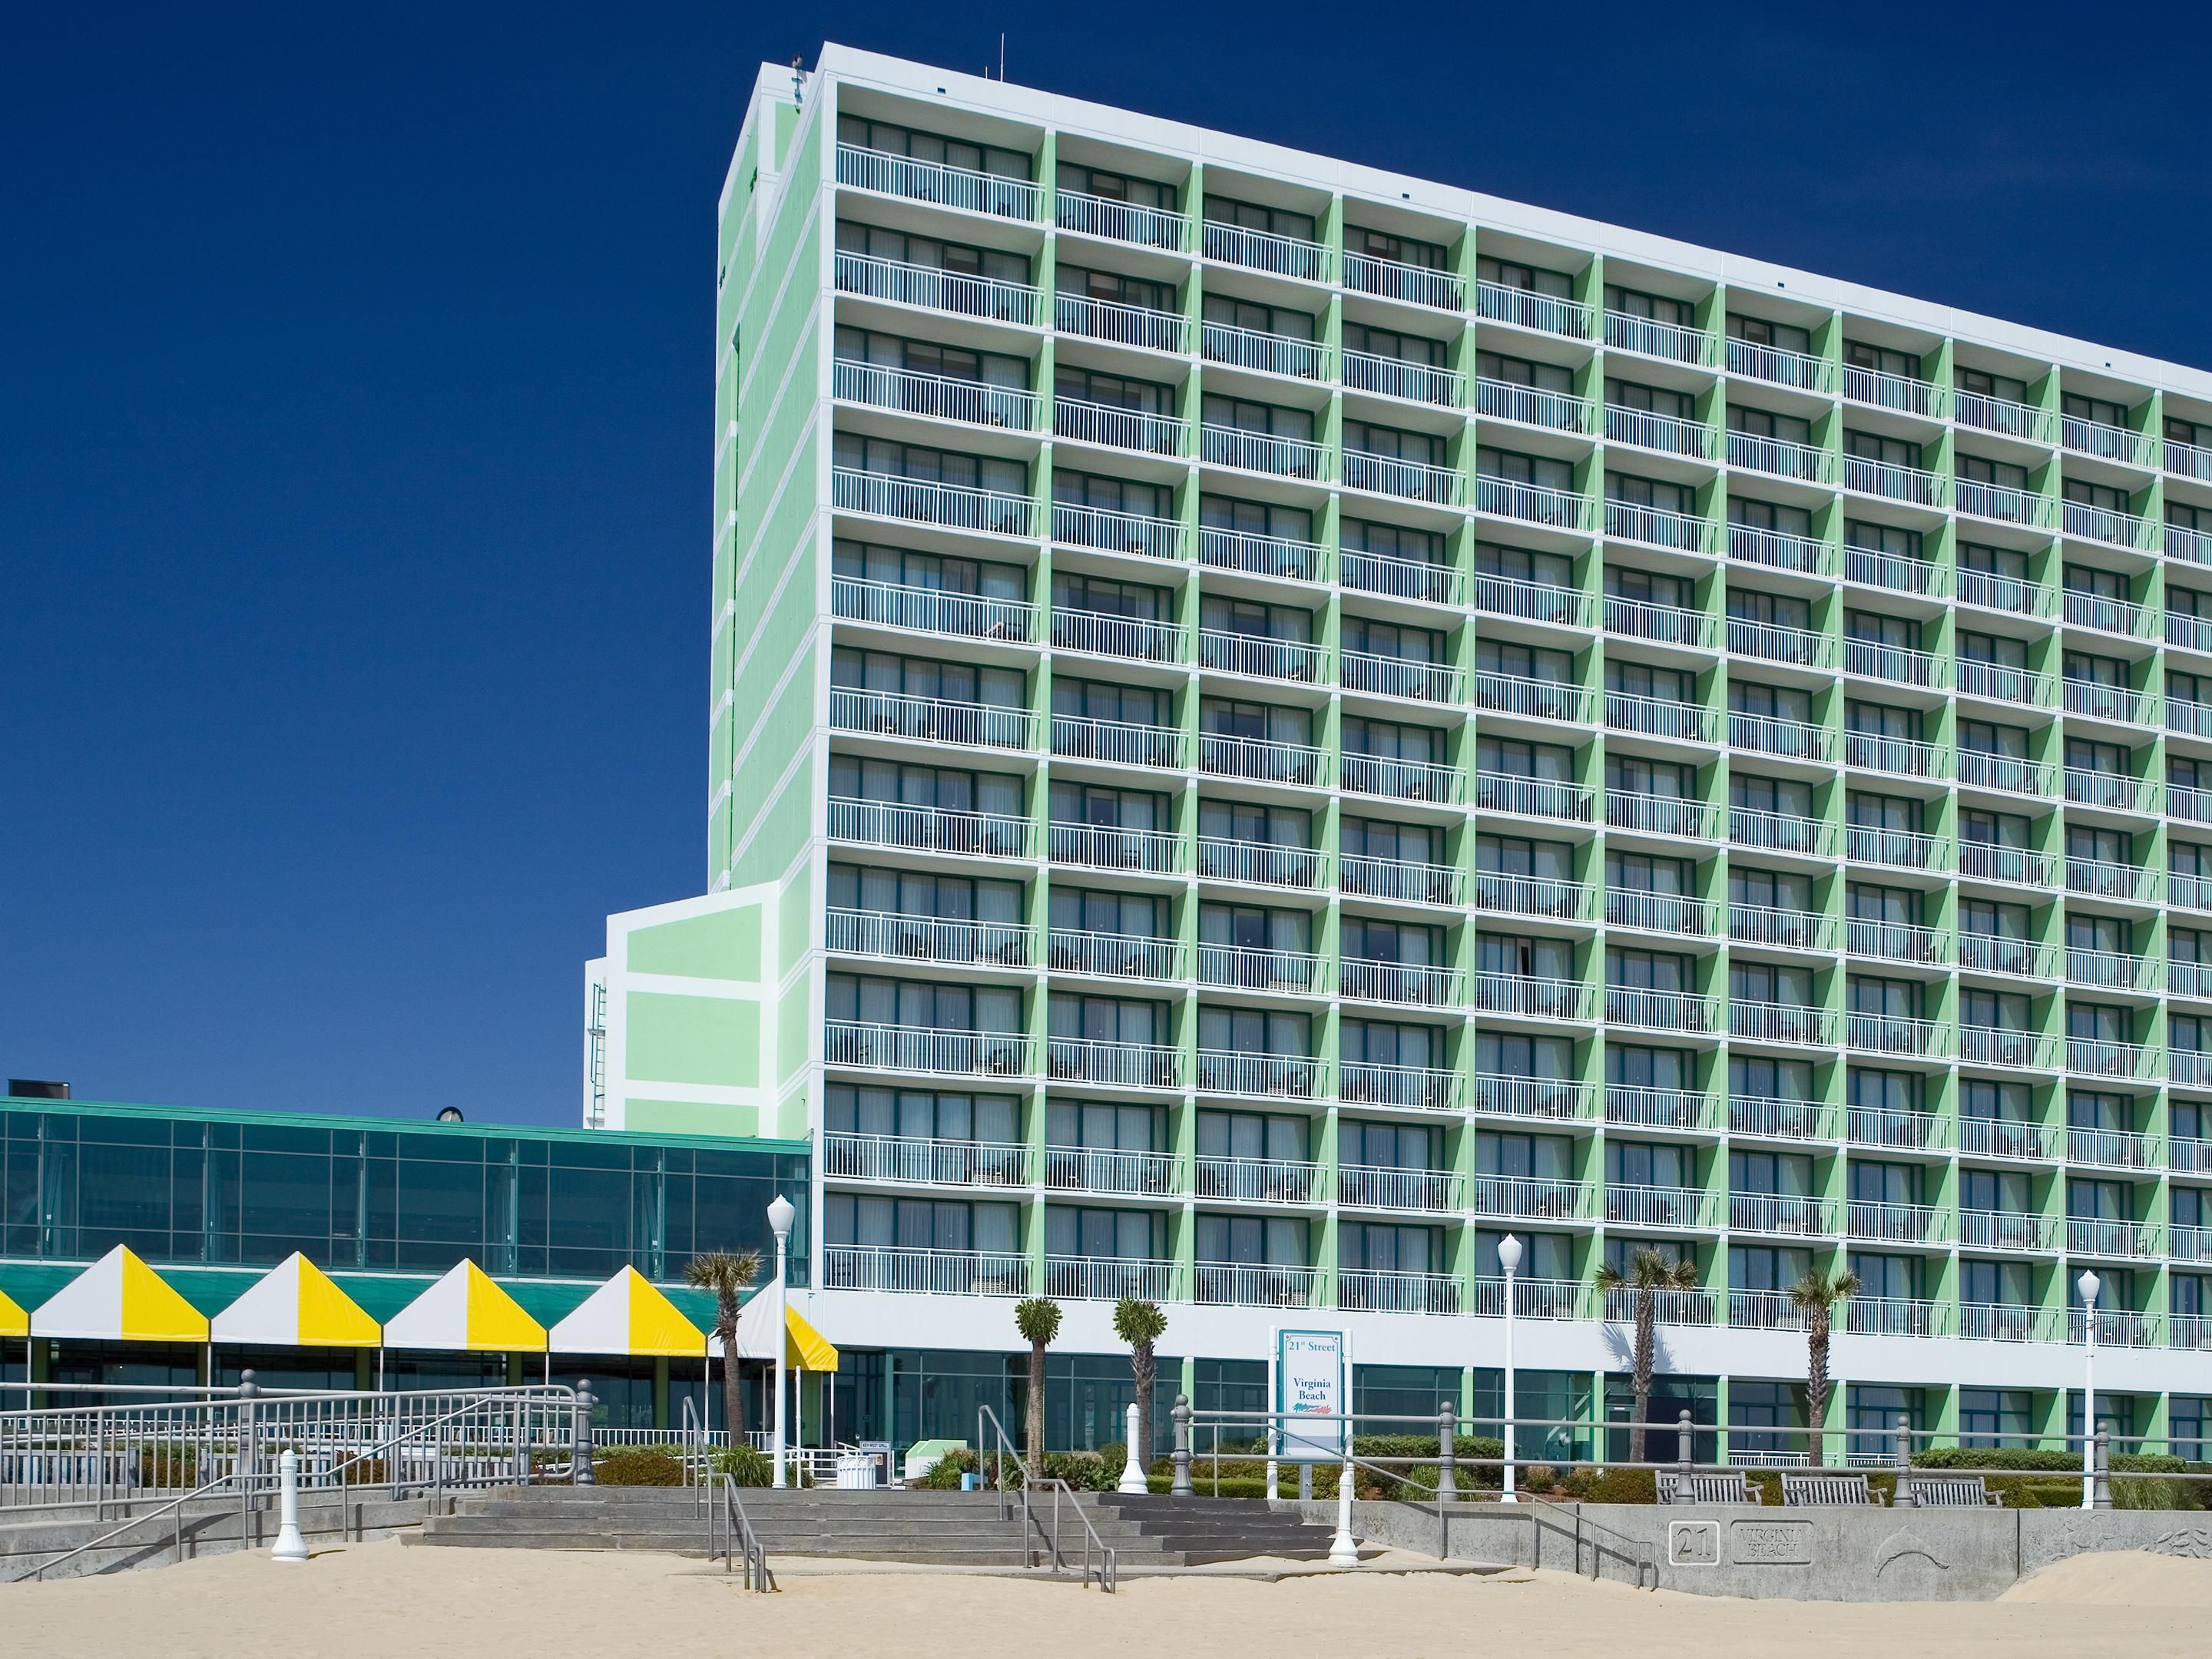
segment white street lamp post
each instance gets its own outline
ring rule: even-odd
[[[1522,1255],[1522,1247],[1516,1237],[1508,1234],[1499,1241],[1498,1254],[1504,1281],[1504,1328],[1502,1444],[1503,1463],[1502,1504],[1517,1504],[1516,1475],[1514,1347],[1516,1274]]]
[[[2094,1508],[2095,1444],[2095,1412],[2094,1359],[2096,1349],[2096,1303],[2101,1284],[2094,1271],[2083,1271],[2076,1283],[2085,1310],[2085,1352],[2082,1456],[2083,1482],[2081,1508],[2087,1510]]]
[[[787,1448],[786,1355],[787,1345],[787,1273],[788,1237],[794,1221],[794,1207],[779,1194],[768,1206],[768,1219],[775,1237],[776,1255],[775,1287],[777,1298],[774,1329],[773,1486],[782,1489],[787,1484],[786,1467]]]

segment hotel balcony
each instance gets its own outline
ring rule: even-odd
[[[1158,1301],[1170,1299],[1176,1266],[1168,1260],[1048,1255],[1044,1263],[1045,1295],[1059,1300],[1112,1302],[1132,1298]]]
[[[1024,860],[1036,856],[1036,827],[1028,819],[1016,816],[834,797],[827,800],[828,835],[834,841],[862,846]]]
[[[1826,820],[1731,805],[1728,810],[1729,839],[1738,846],[1826,859],[1836,857],[1838,838],[1836,827]]]
[[[1349,650],[1340,653],[1341,683],[1345,690],[1437,704],[1458,704],[1464,702],[1459,671],[1446,664]]]
[[[1056,822],[1048,825],[1048,854],[1052,864],[1081,868],[1151,875],[1171,875],[1182,872],[1182,839],[1173,832]]]
[[[1917,1244],[1949,1243],[1953,1231],[1950,1212],[1933,1205],[1852,1201],[1844,1204],[1847,1237],[1855,1241]]]
[[[1209,775],[1304,787],[1328,786],[1330,753],[1317,746],[1219,733],[1201,733],[1199,738],[1199,770]]]
[[[1339,994],[1346,999],[1434,1009],[1457,1009],[1464,1004],[1463,974],[1455,968],[1347,957],[1340,962]]]
[[[1026,925],[968,920],[950,920],[882,912],[830,908],[824,912],[824,948],[833,952],[895,960],[1022,969],[1034,966],[1036,957],[1034,933]]]
[[[2065,861],[2067,890],[2080,895],[2143,905],[2156,903],[2162,872],[2143,866],[2069,856]]]
[[[1054,714],[1051,720],[1052,752],[1055,757],[1127,766],[1179,769],[1188,766],[1188,733],[1177,728]]]
[[[1317,1270],[1307,1267],[1200,1261],[1195,1267],[1195,1300],[1201,1304],[1298,1309],[1316,1307],[1322,1280]]]
[[[1606,794],[1606,823],[1609,828],[1636,830],[1651,834],[1704,840],[1718,840],[1722,808],[1690,799],[1621,790],[1608,790]]]
[[[2161,964],[2158,958],[2141,954],[2094,950],[2068,945],[2065,953],[2065,971],[2069,983],[2116,991],[2149,993],[2158,989]]]
[[[1739,1040],[1765,1043],[1832,1047],[1835,1036],[1835,1016],[1826,1010],[1801,1006],[1750,1000],[1732,1000],[1729,1005],[1729,1036]]]
[[[1595,604],[1592,597],[1578,590],[1480,574],[1474,578],[1472,601],[1474,609],[1487,614],[1579,629],[1592,627]]]
[[[1607,308],[1603,314],[1603,344],[1609,349],[1627,350],[1680,363],[1700,367],[1711,366],[1716,362],[1715,337],[1696,329],[1662,322],[1641,316]]]
[[[2202,566],[2212,566],[2212,534],[2171,523],[2163,526],[2165,550],[2171,556]],[[2199,451],[2199,454],[2212,454],[2212,451]]]
[[[1464,604],[1464,574],[1454,566],[1394,557],[1348,549],[1340,555],[1341,580],[1346,588],[1382,596],[1455,607]]]
[[[1595,1085],[1563,1079],[1482,1073],[1474,1079],[1471,1106],[1474,1111],[1517,1118],[1551,1121],[1583,1121],[1592,1117],[1598,1093]]]
[[[2069,451],[2139,468],[2154,469],[2160,465],[2161,441],[2154,435],[2067,414],[2060,421],[2060,441]]]
[[[1834,763],[1834,745],[1831,733],[1823,726],[1811,723],[1731,711],[1728,716],[1729,744],[1735,749],[1825,765]]]
[[[1225,629],[1201,629],[1200,635],[1199,665],[1205,669],[1295,684],[1316,685],[1328,679],[1328,654],[1322,647],[1308,642]]]
[[[1048,1146],[1043,1154],[1044,1183],[1047,1192],[1105,1195],[1170,1196],[1177,1191],[1176,1158],[1172,1153],[1145,1151]]]
[[[1921,380],[1846,364],[1843,370],[1844,397],[1850,401],[1924,417],[1943,418],[1950,401],[1948,389]]]
[[[1036,641],[1037,607],[1027,602],[836,575],[832,581],[831,610],[836,618],[943,637],[1029,644]]]
[[[1055,609],[1052,615],[1052,643],[1056,649],[1156,664],[1182,664],[1188,659],[1186,631],[1175,623],[1108,612]]]
[[[2033,1212],[1961,1208],[1958,1216],[1959,1243],[1962,1248],[2054,1255],[2058,1249],[2058,1228],[2057,1219]]]
[[[1820,632],[1731,617],[1727,619],[1727,649],[1733,653],[1796,666],[1832,670],[1837,659],[1833,642]]]
[[[1610,538],[1632,540],[1655,546],[1688,553],[1708,554],[1717,551],[1719,526],[1711,520],[1609,497],[1604,502],[1604,533]]]
[[[1880,1297],[1860,1296],[1849,1298],[1843,1306],[1841,1326],[1849,1334],[1925,1338],[1951,1335],[1953,1328],[1953,1304],[1922,1299]]]
[[[2139,551],[2155,551],[2160,548],[2162,526],[2152,519],[2066,499],[2061,502],[2062,526],[2065,534],[2075,538],[2094,540]]]
[[[1190,425],[1185,419],[1128,408],[1056,397],[1053,407],[1053,430],[1059,438],[1167,458],[1179,458],[1188,452]]]
[[[1466,1095],[1464,1079],[1458,1073],[1449,1070],[1346,1060],[1340,1066],[1339,1096],[1346,1103],[1410,1109],[1456,1112],[1461,1109]]]
[[[1221,837],[1200,837],[1198,845],[1198,872],[1201,879],[1229,882],[1310,891],[1321,886],[1328,875],[1328,854],[1309,848]]]
[[[1030,1292],[1028,1258],[1018,1253],[829,1243],[824,1248],[823,1287],[827,1289],[945,1296],[1022,1297]]]
[[[1486,419],[1507,421],[1579,436],[1593,435],[1596,423],[1595,405],[1589,400],[1567,393],[1547,391],[1514,382],[1484,378],[1477,381],[1476,410]]]
[[[2163,624],[2166,645],[2212,655],[2212,619],[2168,611]]]
[[[1063,292],[1054,295],[1054,324],[1059,332],[1113,343],[1179,355],[1190,351],[1192,321],[1182,314]]]
[[[1467,283],[1462,276],[1449,271],[1368,255],[1346,252],[1342,260],[1342,285],[1348,289],[1444,311],[1461,312],[1466,307]]]
[[[1456,409],[1465,407],[1465,377],[1456,372],[1425,362],[1348,350],[1342,355],[1341,379],[1345,387],[1416,403]]]
[[[2128,1131],[2069,1127],[2066,1133],[2066,1157],[2069,1163],[2136,1171],[2150,1171],[2163,1166],[2163,1149],[2158,1137]]]
[[[1607,690],[1604,696],[1605,724],[1613,730],[1698,744],[1712,744],[1717,741],[1718,714],[1698,704]]]
[[[1587,885],[1569,880],[1513,875],[1485,870],[1474,875],[1472,892],[1468,900],[1475,909],[1532,919],[1585,922],[1595,921],[1599,911],[1595,892]],[[1436,902],[1454,902],[1458,901],[1445,898]],[[1423,870],[1430,866],[1405,866]]]
[[[1182,948],[1179,940],[1126,934],[1055,928],[1048,934],[1049,965],[1055,973],[1097,977],[1176,982],[1185,977]]]
[[[1480,811],[1586,824],[1594,821],[1595,792],[1589,787],[1565,781],[1535,778],[1516,774],[1480,772],[1475,774],[1474,805]]]
[[[1850,675],[1879,679],[1887,684],[1928,689],[1941,689],[1947,684],[1947,660],[1928,652],[1849,637],[1844,642],[1844,672]]]
[[[1402,1313],[1455,1315],[1465,1311],[1460,1283],[1450,1274],[1358,1269],[1340,1270],[1337,1281],[1337,1305],[1340,1309]]]
[[[1844,763],[1850,767],[1905,777],[1938,780],[1946,777],[1950,770],[1948,751],[1923,741],[1854,731],[1845,732]]]
[[[1308,952],[1203,943],[1198,946],[1198,982],[1205,987],[1277,994],[1311,996],[1323,994],[1324,957]]]
[[[1832,1140],[1838,1138],[1835,1107],[1815,1102],[1759,1097],[1731,1097],[1728,1103],[1728,1127],[1730,1134],[1796,1140]]]
[[[1129,203],[1064,189],[1054,191],[1054,221],[1060,228],[1082,234],[1176,252],[1189,247],[1189,220],[1186,215],[1133,205]]]
[[[833,394],[838,399],[870,407],[1024,433],[1039,427],[1042,400],[1026,389],[945,375],[918,373],[839,358],[834,365]]]
[[[1732,1328],[1776,1331],[1800,1331],[1805,1328],[1805,1313],[1787,1291],[1758,1291],[1737,1289],[1728,1291],[1727,1322]]]
[[[1940,507],[1949,503],[1948,479],[1930,471],[1875,460],[1857,455],[1845,455],[1844,484],[1845,489],[1891,501],[1929,507]]]
[[[834,259],[834,281],[841,293],[963,316],[1036,327],[1042,321],[1042,292],[1035,287],[945,270],[937,266],[903,262],[838,250]]]
[[[1961,425],[2038,444],[2050,445],[2057,437],[2057,420],[2052,412],[2014,401],[1960,390],[1954,390],[1954,419]]]
[[[1518,1219],[1565,1221],[1589,1219],[1592,1211],[1589,1191],[1577,1182],[1478,1174],[1471,1182],[1471,1208],[1477,1216]]]
[[[1275,275],[1315,282],[1328,282],[1329,250],[1321,243],[1208,220],[1200,224],[1200,253],[1205,258]]]
[[[1958,1121],[1957,1132],[1960,1152],[1972,1156],[2028,1159],[2053,1160],[2057,1157],[2057,1133],[2046,1126],[2019,1120],[1966,1116]]]
[[[1199,1051],[1197,1085],[1200,1091],[1250,1098],[1310,1101],[1323,1098],[1328,1091],[1328,1069],[1323,1060],[1308,1056],[1223,1050]]]
[[[2094,1310],[2095,1341],[2100,1347],[2144,1349],[2165,1346],[2163,1314],[2118,1309],[2100,1309]],[[2090,1310],[2077,1307],[2068,1310],[2067,1342],[2085,1345],[2089,1336]]]
[[[835,156],[838,184],[908,200],[1004,218],[1033,222],[1039,217],[1040,187],[1028,180],[916,160],[907,156],[840,143]]]
[[[2200,1137],[2174,1136],[2169,1139],[2167,1146],[2168,1167],[2177,1172],[2191,1174],[2212,1173],[2212,1139]],[[2173,1050],[2169,1054],[2170,1064],[2176,1056],[2189,1051]]]
[[[1913,1059],[1941,1060],[1952,1058],[1953,1028],[1942,1022],[1916,1018],[1852,1012],[1847,1014],[1845,1023],[1846,1046],[1856,1052]]]
[[[1605,919],[1607,926],[1700,938],[1716,936],[1718,932],[1718,905],[1692,896],[1635,889],[1607,887],[1605,890]]]
[[[1930,562],[1848,544],[1844,550],[1845,579],[1851,582],[1899,592],[1933,596],[1941,592],[1943,568]]]
[[[1332,354],[1327,343],[1212,322],[1200,324],[1201,356],[1207,362],[1253,371],[1319,382],[1331,378]]]
[[[1974,659],[1960,658],[1955,661],[1956,684],[1960,694],[2027,707],[2048,707],[2051,702],[2052,682],[2051,676]]]
[[[2056,768],[2023,757],[1962,747],[1957,754],[1957,781],[1962,785],[1993,792],[2047,798],[2056,793]]]
[[[1741,562],[1806,574],[1831,574],[1832,562],[1827,544],[1816,538],[1730,522],[1728,527],[1727,552],[1730,558]]]
[[[2008,1028],[1966,1024],[1959,1028],[1960,1060],[1968,1064],[2010,1069],[2056,1070],[2059,1059],[2058,1039],[2052,1036]]]
[[[1846,952],[1854,956],[1928,966],[1943,964],[1945,936],[1934,928],[1918,925],[1881,922],[1853,918],[1846,920],[1844,932]]]
[[[2065,1225],[2065,1246],[2068,1255],[2118,1260],[2152,1260],[2160,1256],[2160,1229],[2154,1225],[2122,1220],[2068,1218]]]
[[[1589,498],[1570,491],[1558,490],[1480,473],[1475,478],[1474,506],[1478,511],[1527,523],[1575,532],[1588,532],[1596,522],[1596,503]]]
[[[1036,505],[1030,498],[969,486],[934,483],[840,466],[832,472],[832,501],[838,509],[912,523],[934,525],[951,529],[1021,538],[1036,534]]]
[[[1456,1173],[1394,1167],[1350,1164],[1340,1166],[1337,1173],[1337,1203],[1347,1207],[1428,1213],[1455,1212],[1462,1207],[1462,1179]]]
[[[1719,1127],[1712,1098],[1701,1091],[1611,1084],[1603,1090],[1603,1116],[1607,1125],[1689,1131],[1713,1131]]]
[[[1948,867],[1947,844],[1938,837],[1918,832],[1853,824],[1844,826],[1844,855],[1850,861],[1880,865],[1893,868],[1941,872]]]
[[[1186,526],[1176,520],[1055,501],[1051,508],[1051,534],[1056,543],[1107,552],[1172,561],[1183,559],[1187,545]]]
[[[1567,299],[1489,281],[1477,281],[1474,292],[1474,311],[1480,319],[1578,340],[1594,338],[1595,312],[1591,307]]]
[[[1696,459],[1710,459],[1709,429],[1700,422],[1609,404],[1604,407],[1604,438],[1609,443],[1627,445]]]
[[[2149,1083],[2161,1079],[2164,1071],[2161,1052],[2148,1045],[2069,1036],[2065,1043],[2065,1068],[2071,1075],[2120,1081]]]
[[[2056,528],[2059,518],[2056,501],[2025,489],[2001,487],[1978,480],[1959,477],[1952,480],[1957,508],[1961,513],[1998,522],[2039,529]]]
[[[2167,1254],[2170,1260],[2187,1263],[2212,1263],[2212,1226],[2176,1225],[2168,1230]]]
[[[1640,1292],[1623,1287],[1605,1292],[1601,1317],[1613,1322],[1634,1322],[1640,1300],[1649,1297],[1656,1324],[1671,1327],[1710,1327],[1716,1323],[1717,1292],[1701,1290],[1660,1290]]]
[[[1837,1206],[1832,1202],[1808,1196],[1730,1193],[1728,1202],[1729,1231],[1791,1237],[1828,1237],[1837,1232]]]
[[[1343,894],[1406,902],[1454,907],[1468,902],[1464,872],[1455,867],[1357,855],[1344,855],[1339,860],[1339,890]],[[1560,902],[1571,906],[1581,890],[1564,883],[1534,884],[1565,889],[1567,896]],[[1487,879],[1523,880],[1527,878],[1477,877],[1478,884]],[[1480,908],[1486,902],[1479,890],[1474,902]],[[1572,916],[1571,908],[1559,914]]]
[[[1835,459],[1829,452],[1814,446],[1733,431],[1727,433],[1726,458],[1729,465],[1775,477],[1823,485],[1835,482]]]
[[[1413,802],[1455,805],[1463,799],[1465,775],[1455,767],[1364,754],[1346,753],[1342,757],[1342,787],[1346,792]]]
[[[1605,1018],[1608,1023],[1649,1030],[1668,1031],[1687,1036],[1718,1036],[1722,1030],[1722,1019],[1716,1001],[1690,994],[1607,986],[1605,995]]]
[[[1342,454],[1343,482],[1346,487],[1389,495],[1443,507],[1459,507],[1465,502],[1466,477],[1456,471],[1349,447]]]
[[[1024,1033],[908,1026],[836,1019],[824,1023],[824,1060],[829,1066],[946,1075],[1019,1079],[1035,1072],[1036,1042]]]
[[[1177,1090],[1185,1085],[1186,1072],[1182,1050],[1166,1045],[1055,1036],[1048,1040],[1047,1054],[1048,1074],[1056,1081],[1156,1090]]]
[[[1698,611],[1607,595],[1602,601],[1603,624],[1607,633],[1705,651],[1717,650],[1720,629],[1717,620]]]
[[[1199,533],[1199,562],[1206,567],[1307,582],[1319,581],[1324,567],[1326,550],[1321,544],[1292,538],[1257,534],[1209,526],[1201,527]]]
[[[829,1131],[822,1136],[823,1173],[826,1180],[956,1188],[1020,1188],[1029,1183],[1030,1152],[1025,1146]]]
[[[1541,977],[1512,973],[1477,973],[1468,981],[1467,1005],[1478,1012],[1588,1023],[1595,1018],[1595,991],[1581,981]]]
[[[2158,697],[2154,692],[2068,677],[2062,680],[2063,706],[2066,712],[2120,723],[2156,726]]]
[[[1327,446],[1308,441],[1285,438],[1237,426],[1205,422],[1200,427],[1200,456],[1206,464],[1307,482],[1320,482],[1328,478],[1331,452]]]
[[[1853,1146],[1908,1152],[1948,1151],[1952,1139],[1950,1120],[1932,1112],[1847,1106],[1844,1115],[1847,1141]]]
[[[2023,848],[2004,846],[1988,842],[1962,841],[1958,845],[1960,874],[1969,878],[2010,884],[2046,888],[2053,884],[2052,860],[2042,854]]]
[[[894,738],[941,745],[1027,751],[1036,748],[1039,720],[1034,711],[1006,705],[970,702],[845,687],[832,687],[830,700],[830,726],[836,732]]]
[[[1471,700],[1476,708],[1527,718],[1581,724],[1590,724],[1595,711],[1595,692],[1560,681],[1528,678],[1495,672],[1480,672],[1471,678]]]
[[[1731,373],[1783,386],[1831,395],[1836,391],[1841,365],[1818,356],[1729,337],[1725,340],[1725,368]]]
[[[1319,1164],[1305,1161],[1202,1155],[1195,1159],[1194,1192],[1200,1200],[1304,1206],[1319,1206],[1325,1202]]]
[[[2017,1304],[1965,1303],[1959,1307],[1959,1334],[1967,1340],[2014,1342],[2046,1342],[2057,1340],[2060,1327],[2060,1310]]]

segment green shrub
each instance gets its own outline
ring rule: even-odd
[[[1556,1468],[1547,1464],[1534,1464],[1520,1472],[1520,1482],[1530,1493],[1541,1495],[1551,1492],[1559,1486],[1559,1475]]]
[[[1997,1468],[2049,1472],[2053,1478],[2041,1480],[2028,1474],[1987,1474],[1987,1487],[2012,1508],[2073,1508],[2080,1504],[2081,1458],[2076,1450],[1982,1447],[1936,1447],[1916,1451],[1912,1458],[1914,1468],[1979,1471]],[[2112,1499],[2116,1509],[2203,1510],[2209,1497],[2203,1481],[2141,1478],[2185,1473],[2191,1467],[2185,1459],[2168,1455],[2122,1453],[2111,1456]]]
[[[738,1486],[766,1488],[772,1484],[773,1462],[766,1453],[750,1445],[714,1449],[709,1464],[715,1474],[730,1477]]]
[[[684,1468],[680,1458],[669,1449],[657,1447],[629,1446],[614,1448],[593,1460],[593,1475],[598,1483],[605,1486],[665,1487],[682,1486],[684,1483]]]
[[[1578,1468],[1569,1473],[1561,1487],[1570,1498],[1593,1504],[1653,1504],[1656,1502],[1656,1485],[1654,1472],[1648,1468],[1631,1468],[1602,1469]]]

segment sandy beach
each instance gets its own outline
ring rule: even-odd
[[[652,1650],[727,1652],[738,1638],[751,1651],[806,1656],[896,1652],[921,1658],[1125,1659],[1133,1643],[1184,1642],[1197,1655],[1273,1659],[1296,1655],[1405,1656],[1496,1652],[1503,1643],[1573,1658],[1717,1659],[1881,1653],[1887,1659],[2039,1659],[2202,1655],[2212,1604],[2212,1563],[2130,1554],[2080,1558],[2025,1582],[1996,1603],[1876,1606],[1741,1601],[1636,1590],[1540,1571],[1487,1578],[1369,1574],[1272,1583],[1186,1579],[1127,1582],[1112,1598],[1067,1584],[956,1576],[787,1571],[781,1595],[753,1597],[696,1561],[661,1555],[421,1548],[387,1540],[322,1553],[302,1567],[241,1554],[98,1579],[0,1586],[0,1629],[43,1659],[125,1654],[216,1659],[391,1659],[391,1656],[631,1656]]]

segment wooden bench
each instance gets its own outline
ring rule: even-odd
[[[1795,1474],[1784,1472],[1781,1476],[1784,1506],[1796,1507],[1871,1506],[1875,1503],[1866,1474]]]
[[[1988,1492],[1985,1479],[1978,1474],[1901,1474],[1896,1503],[1902,1507],[2002,1507],[2002,1495]]]
[[[1747,1475],[1741,1471],[1693,1472],[1689,1477],[1690,1501],[1700,1504],[1759,1504],[1764,1501],[1759,1491],[1749,1485]],[[1681,1476],[1677,1470],[1656,1471],[1657,1501],[1663,1505],[1677,1502]]]

